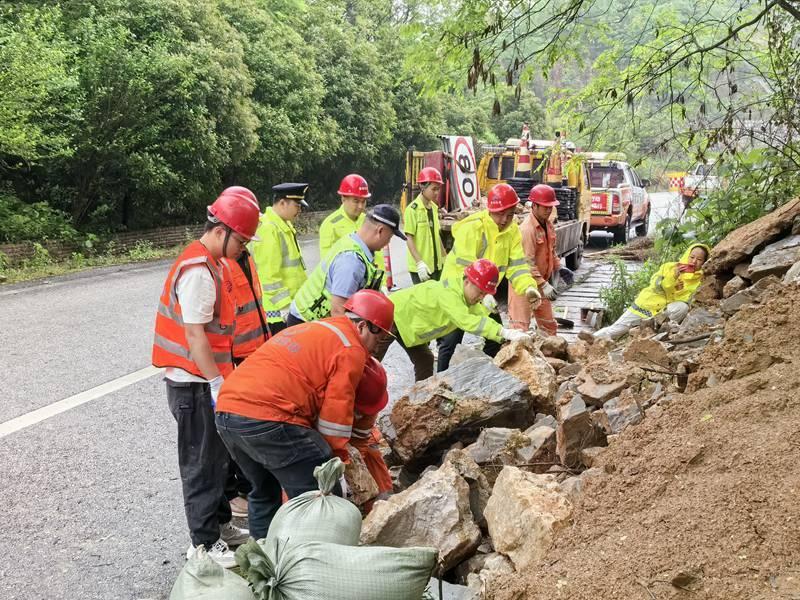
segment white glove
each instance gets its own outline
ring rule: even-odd
[[[419,277],[422,282],[426,281],[430,279],[430,271],[424,261],[417,261],[417,273]]]
[[[513,329],[502,328],[500,333],[502,338],[508,341],[515,341],[526,340],[530,338],[530,335],[527,333],[519,330]]]
[[[483,306],[491,313],[495,313],[498,312],[498,307],[497,303],[495,299],[492,295],[487,294],[482,301]]]
[[[542,296],[536,287],[532,286],[527,288],[525,293],[526,297],[531,305],[532,309],[538,308],[541,303]]]
[[[217,402],[220,389],[224,381],[223,377],[220,375],[215,378],[209,381],[210,392],[212,401],[212,408],[216,407]]]
[[[382,294],[388,296],[389,294],[389,290],[387,286],[383,285],[382,287],[381,285],[380,291]]]
[[[351,495],[351,494],[344,475],[342,475],[339,480],[339,483],[342,489],[342,497],[346,499]]]
[[[284,322],[285,321],[286,321],[288,317],[289,313],[289,306],[285,308],[280,310],[280,315]]]
[[[545,282],[542,288],[542,293],[546,298],[550,300],[554,300],[557,296],[557,291],[549,282]]]

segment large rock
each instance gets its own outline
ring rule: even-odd
[[[769,275],[783,276],[800,258],[800,235],[794,235],[771,244],[754,257],[748,270],[748,275],[754,283]]]
[[[800,261],[798,261],[790,268],[784,276],[783,282],[787,284],[792,283],[796,283],[800,282]]]
[[[535,425],[524,431],[506,428],[489,428],[480,433],[477,441],[465,449],[478,465],[496,467],[504,465],[524,466],[528,470],[544,472],[554,462],[555,454],[555,428],[544,425]],[[493,479],[490,472],[489,480]],[[498,468],[495,474],[500,473]]]
[[[549,357],[566,360],[568,356],[568,343],[566,339],[560,336],[554,335],[556,336],[548,336],[543,338],[540,345],[540,350],[545,357]]]
[[[494,364],[528,384],[531,395],[537,408],[542,412],[553,412],[553,398],[557,388],[555,371],[542,354],[526,341],[522,341],[504,345],[494,359]]]
[[[425,465],[438,463],[443,451],[450,447],[455,440],[467,444],[473,442],[484,427],[527,427],[533,420],[532,400],[528,385],[491,363],[479,358],[472,358],[428,379],[417,383],[394,405],[391,414],[380,419],[380,426],[386,440],[403,463],[420,471]]]
[[[760,302],[765,290],[780,281],[775,276],[768,276],[761,279],[755,284],[727,298],[720,303],[720,309],[727,315],[732,315],[745,305]]]
[[[623,379],[606,383],[597,383],[590,373],[584,373],[584,382],[579,385],[577,391],[587,403],[600,407],[608,400],[617,395],[627,386],[627,381]]]
[[[735,276],[726,283],[723,289],[722,297],[727,298],[749,286],[749,283],[743,278],[739,276]]]
[[[346,466],[344,475],[348,486],[352,495],[351,500],[356,506],[362,506],[374,498],[378,496],[379,492],[378,486],[368,469],[359,451],[348,443],[347,448],[350,457],[350,461]]]
[[[595,427],[590,413],[580,395],[574,394],[569,402],[561,406],[559,412],[559,424],[557,429],[556,442],[557,455],[562,465],[572,468],[579,467],[581,462],[581,452],[584,448],[606,445],[605,436],[599,428]]]
[[[406,490],[392,496],[387,501],[377,501],[363,523],[361,534],[361,544],[398,547],[425,546],[437,548],[444,571],[448,570],[472,555],[480,544],[481,532],[474,519],[470,504],[470,487],[452,463],[447,462],[440,469],[428,472],[418,481]]]
[[[666,345],[662,343],[649,338],[636,338],[626,347],[623,354],[625,361],[643,364],[650,367],[657,366],[668,370],[672,368],[672,360],[669,355]]]
[[[714,247],[708,260],[703,267],[704,274],[713,274],[730,272],[734,266],[747,260],[763,247],[781,237],[792,229],[792,222],[800,213],[800,198],[796,198],[767,215],[760,218],[731,232],[719,243]]]
[[[491,494],[491,485],[481,469],[465,449],[455,449],[448,452],[444,459],[444,464],[450,464],[456,471],[468,484],[470,491],[469,501],[474,520],[478,526],[485,529],[485,509]]]
[[[622,402],[618,399],[613,399],[605,403],[603,409],[592,413],[592,419],[599,426],[609,435],[619,434],[628,426],[637,424],[643,420],[644,413],[635,402],[629,399],[628,402]]]
[[[568,526],[572,512],[572,503],[561,489],[554,476],[529,473],[514,467],[505,467],[498,477],[486,510],[486,517],[490,534],[497,551],[509,557],[517,571],[535,568],[551,547],[555,532]]]

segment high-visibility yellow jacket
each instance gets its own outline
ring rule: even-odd
[[[463,276],[453,279],[441,281],[430,280],[393,293],[389,297],[395,306],[395,325],[402,340],[406,347],[421,345],[448,334],[458,329],[496,341],[501,341],[501,325],[489,317],[489,312],[482,304],[468,305],[464,295]]]
[[[413,240],[422,260],[432,272],[441,270],[444,264],[444,256],[442,252],[441,235],[438,212],[438,207],[435,203],[431,203],[430,208],[431,219],[429,219],[429,210],[425,208],[424,201],[420,194],[416,199],[407,206],[404,213],[404,233],[413,236]],[[409,272],[417,273],[417,261],[407,249],[407,263]]]
[[[661,265],[658,270],[651,278],[649,285],[639,293],[629,310],[647,319],[663,311],[668,304],[680,301],[688,303],[703,281],[703,271],[677,274],[678,262],[669,262]],[[699,247],[703,248],[710,254],[709,246],[697,243],[689,246],[682,256],[679,262],[686,264],[693,249]]]
[[[461,276],[465,267],[480,258],[487,258],[496,264],[500,273],[499,281],[506,277],[515,292],[523,296],[529,287],[537,288],[537,284],[531,275],[522,245],[519,227],[514,221],[501,233],[486,209],[453,224],[452,231],[454,241],[452,249],[447,255],[441,279],[453,279]]]
[[[323,220],[319,229],[320,260],[324,259],[333,247],[340,239],[358,231],[365,219],[365,214],[363,213],[354,221],[350,218],[344,210],[342,205],[337,210]],[[380,269],[384,269],[384,258],[382,252],[379,251],[374,254],[374,262]]]
[[[280,311],[289,307],[295,295],[307,278],[305,267],[293,225],[279,216],[270,206],[261,217],[257,235],[261,241],[252,243],[252,253],[257,269],[258,277],[262,284],[264,309],[269,323],[282,321]]]

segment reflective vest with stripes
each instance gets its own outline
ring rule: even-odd
[[[216,261],[199,241],[194,241],[186,248],[174,263],[166,279],[162,292],[156,318],[155,331],[152,353],[152,364],[157,367],[177,367],[199,377],[205,377],[191,357],[181,315],[181,308],[177,298],[176,281],[185,268],[207,268],[214,279],[216,290],[216,299],[212,321],[206,324],[204,328],[218,369],[224,377],[233,371],[232,348],[235,320],[235,309],[230,282],[224,282],[221,264]]]
[[[224,278],[230,280],[232,284],[232,294],[235,304],[235,325],[233,343],[233,357],[239,359],[243,359],[247,357],[269,338],[269,332],[266,328],[266,319],[263,312],[261,286],[252,257],[245,253],[247,263],[251,277],[250,281],[238,261],[229,259],[221,259],[225,266],[223,270]]]
[[[307,278],[305,267],[294,228],[291,223],[284,220],[269,206],[262,216],[257,235],[261,241],[252,243],[252,250],[263,292],[263,303],[268,322],[273,323],[282,322],[280,310],[288,308],[297,292]]]
[[[495,341],[501,341],[501,325],[489,317],[488,310],[480,303],[469,306],[464,295],[463,276],[455,280],[434,281],[430,280],[392,293],[389,297],[395,307],[395,325],[405,346],[410,347],[426,344],[459,329]]]
[[[365,213],[360,214],[354,222],[345,212],[343,206],[339,206],[341,207],[324,219],[319,229],[320,260],[325,258],[329,253],[337,242],[353,233],[356,233],[364,222],[366,217]],[[382,251],[377,251],[374,256],[374,262],[382,269],[385,261]]]
[[[463,274],[464,268],[479,258],[487,258],[496,264],[500,273],[499,281],[506,277],[516,293],[523,295],[529,287],[538,287],[532,276],[523,250],[519,226],[513,221],[505,230],[500,231],[486,209],[455,223],[452,230],[454,240],[452,249],[447,256],[441,279],[457,279]]]
[[[441,235],[438,211],[438,206],[432,202],[430,214],[433,222],[429,222],[429,213],[424,204],[424,200],[420,194],[417,198],[406,207],[404,214],[404,232],[413,236],[413,242],[423,262],[433,271],[440,271],[444,263],[444,256],[441,251]],[[407,249],[407,264],[409,272],[417,273],[417,261]]]
[[[368,289],[379,290],[382,282],[383,273],[367,255],[360,244],[350,235],[336,243],[327,257],[323,259],[300,289],[295,298],[295,306],[305,322],[329,317],[331,313],[331,294],[326,286],[326,282],[330,266],[338,255],[344,252],[354,252],[364,265],[366,270],[364,280],[361,289]]]

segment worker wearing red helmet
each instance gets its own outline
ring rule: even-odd
[[[235,260],[255,234],[260,214],[258,203],[245,195],[223,193],[208,207],[205,231],[199,239],[188,245],[172,265],[164,284],[156,317],[152,362],[156,367],[165,367],[168,404],[178,426],[178,455],[186,515],[192,543],[186,556],[192,556],[198,547],[205,546],[210,557],[226,567],[234,567],[235,561],[227,545],[242,544],[248,537],[248,532],[231,526],[231,509],[223,491],[227,472],[228,454],[214,427],[214,408],[223,379],[231,375],[234,367],[232,354],[236,305],[232,295],[233,285],[224,279],[222,258]]]
[[[527,299],[512,290],[509,291],[509,314],[512,327],[525,331],[529,330],[532,311],[539,329],[548,335],[556,335],[557,325],[553,313],[552,301],[556,298],[557,292],[549,281],[550,277],[560,269],[560,259],[556,253],[556,236],[555,229],[550,219],[554,207],[559,205],[554,189],[548,185],[540,184],[533,187],[529,194],[529,199],[532,204],[530,213],[520,227],[523,249],[530,265],[530,273],[536,281],[543,296],[541,304],[533,311]]]
[[[354,408],[354,421],[350,444],[359,451],[369,472],[377,484],[379,494],[376,499],[386,499],[393,490],[392,479],[379,447],[382,438],[380,431],[375,425],[379,414],[388,404],[387,377],[386,373],[380,362],[371,356],[366,365],[362,378],[356,390]]]
[[[410,275],[415,284],[431,279],[440,280],[446,252],[442,243],[437,202],[443,182],[440,172],[435,167],[425,167],[418,173],[417,182],[420,187],[420,194],[404,210],[404,232],[407,237],[407,262]]]
[[[445,337],[456,331],[465,331],[496,344],[504,340],[514,340],[526,338],[526,334],[517,330],[507,329],[490,317],[489,311],[482,302],[485,297],[494,295],[497,291],[499,271],[496,265],[487,259],[478,259],[465,268],[462,276],[441,281],[430,281],[398,291],[389,296],[395,307],[395,322],[394,337],[410,358],[414,367],[416,381],[428,378],[434,374],[434,358],[429,346],[431,341]],[[374,355],[381,360],[394,339],[386,338]]]
[[[514,189],[509,184],[498,184],[488,192],[487,209],[471,215],[453,225],[452,232],[454,240],[453,247],[446,259],[442,277],[446,279],[457,279],[467,267],[480,258],[488,258],[499,268],[499,281],[508,278],[509,287],[536,306],[542,300],[536,282],[531,276],[523,250],[519,228],[513,219],[519,199]],[[446,370],[456,346],[462,341],[464,331],[459,329],[439,339],[438,371]],[[485,305],[492,311],[492,318],[500,324],[501,320],[492,297],[488,296]],[[484,349],[491,356],[496,355],[500,347],[494,340],[487,340]]]
[[[271,521],[281,502],[281,489],[290,498],[318,488],[313,475],[314,468],[336,455],[346,462],[350,459],[346,447],[353,430],[355,393],[370,355],[393,326],[394,306],[386,296],[375,290],[359,290],[345,302],[345,315],[299,324],[284,330],[266,342],[226,379],[220,392],[216,418],[217,429],[229,451],[253,486],[248,498],[250,531],[255,540],[265,537]]]

